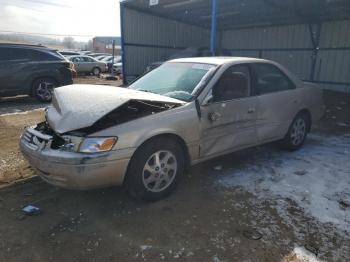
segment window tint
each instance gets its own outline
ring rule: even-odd
[[[31,58],[30,52],[26,49],[16,48],[0,48],[0,59],[3,60],[30,60]]]
[[[13,53],[11,48],[0,48],[0,61],[10,60],[12,59],[12,55]]]
[[[81,57],[83,63],[84,62],[94,62],[92,58],[88,57]]]
[[[250,74],[248,66],[244,65],[240,66],[233,66],[226,70],[220,78],[216,84],[213,89],[213,102],[224,101],[242,98],[250,96]]]
[[[34,61],[54,61],[59,60],[58,57],[57,57],[50,53],[42,52],[41,52],[37,50],[31,50],[31,56]]]
[[[14,60],[14,61],[18,60],[39,61],[52,61],[61,60],[60,58],[53,53],[38,51],[40,50],[35,50],[23,48],[14,48],[8,47],[10,48],[0,48],[0,61],[3,60],[10,60],[10,61]]]
[[[254,64],[254,68],[256,76],[255,91],[257,95],[281,91],[295,88],[294,84],[291,81],[280,69],[273,65],[269,64],[265,64],[261,63],[262,64]]]
[[[80,57],[74,57],[69,59],[71,60],[71,61],[75,63],[78,63],[83,62],[82,58]]]

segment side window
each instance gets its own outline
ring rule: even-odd
[[[296,88],[293,83],[280,69],[275,66],[271,64],[266,64],[260,63],[258,64],[254,64],[254,69],[256,77],[255,90],[255,95],[259,95],[276,92],[292,89]]]
[[[82,62],[93,62],[93,60],[91,58],[87,57],[82,57]]]
[[[31,60],[31,55],[29,51],[25,49],[17,48],[0,48],[0,61],[3,60],[13,61],[20,60]]]
[[[244,65],[236,65],[238,66],[233,66],[226,70],[220,78],[213,88],[212,93],[214,102],[225,101],[242,98],[248,97],[250,94],[250,71],[248,66]]]
[[[12,60],[13,58],[13,53],[12,48],[8,48],[4,47],[2,48],[0,48],[0,61],[5,61]]]
[[[32,50],[31,53],[32,59],[36,61],[53,61],[60,60],[57,57],[50,53],[42,52],[36,50]]]
[[[31,60],[31,54],[29,50],[25,49],[18,48],[14,48],[13,51],[12,61],[13,60]]]

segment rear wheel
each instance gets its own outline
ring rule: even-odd
[[[296,150],[300,148],[304,143],[309,129],[310,121],[308,117],[305,113],[299,113],[294,119],[285,137],[282,141],[283,146],[286,148],[290,150]]]
[[[171,193],[175,188],[179,177],[184,173],[185,167],[185,161],[181,146],[177,143],[169,139],[157,139],[151,141],[139,148],[130,162],[127,177],[127,184],[130,194],[138,200],[148,200],[153,201],[161,199]]]
[[[33,82],[32,90],[32,94],[35,98],[41,102],[51,102],[54,88],[58,86],[57,85],[56,81],[50,78],[39,78]]]
[[[101,71],[101,69],[97,67],[95,67],[94,69],[93,67],[92,73],[96,76],[100,75]]]

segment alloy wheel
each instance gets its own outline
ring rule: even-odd
[[[38,97],[43,101],[50,101],[52,97],[52,93],[55,86],[54,83],[46,81],[43,81],[42,83],[41,81],[36,89],[36,93],[37,97]]]
[[[177,161],[175,156],[172,152],[163,150],[162,151],[158,151],[152,154],[146,162],[142,172],[142,177],[143,183],[147,190],[154,192],[160,192],[164,190],[171,185],[175,178],[177,170]]]
[[[302,143],[304,139],[306,132],[306,124],[304,119],[302,118],[298,118],[293,124],[291,134],[291,141],[294,146],[296,146]]]

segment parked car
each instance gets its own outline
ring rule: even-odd
[[[118,63],[116,63],[113,65],[113,69],[116,74],[122,74],[122,63],[120,62]]]
[[[108,70],[110,73],[112,66],[114,71],[115,70],[117,69],[114,67],[118,67],[118,63],[119,65],[119,69],[121,69],[121,56],[115,56],[113,60],[113,56],[109,56],[102,60],[102,62],[103,62],[107,63],[108,69]]]
[[[43,46],[15,44],[0,44],[0,97],[8,96],[27,95],[27,94],[34,97],[43,102],[50,102],[52,98],[52,92],[55,87],[72,84],[73,83],[72,78],[75,73],[73,64],[71,63],[55,50],[50,49]]]
[[[92,57],[88,56],[80,55],[78,56],[71,56],[70,55],[69,60],[73,62],[76,70],[79,73],[91,73],[95,75],[99,75],[102,72],[106,72],[108,69],[107,64],[103,62],[99,61],[98,61]]]
[[[107,53],[90,53],[89,56],[92,57],[97,57],[102,55],[109,56],[111,55]]]
[[[99,61],[103,61],[105,58],[110,57],[105,55],[101,55],[94,58]]]
[[[324,109],[321,89],[311,84],[303,82],[282,66],[274,62],[251,58],[228,58],[213,57],[180,59],[169,61],[139,79],[127,88],[81,85],[69,86],[56,89],[53,106],[48,108],[45,122],[24,130],[20,140],[21,151],[42,178],[49,183],[65,188],[82,189],[124,184],[132,195],[140,199],[157,200],[170,193],[189,166],[231,152],[274,141],[280,141],[288,150],[296,150],[302,146],[313,123],[323,115]]]
[[[73,51],[68,51],[62,50],[64,51],[59,51],[60,54],[64,56],[67,56],[80,55],[80,53]]]
[[[80,55],[88,55],[94,53],[91,51],[83,50],[85,51],[80,51]]]

